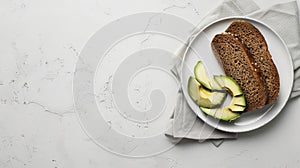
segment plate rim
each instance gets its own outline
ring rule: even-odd
[[[294,70],[294,66],[292,57],[288,48],[285,42],[279,34],[272,28],[265,23],[254,18],[246,16],[229,16],[227,17],[223,17],[211,22],[205,26],[196,33],[191,35],[191,39],[190,37],[189,40],[182,58],[181,67],[180,77],[181,87],[184,88],[183,83],[183,69],[187,54],[190,49],[192,45],[199,35],[201,33],[209,27],[219,22],[227,20],[240,19],[242,19],[256,22],[264,26],[270,30],[276,35],[284,46],[284,49],[287,53],[287,57],[292,69]],[[253,127],[246,129],[240,129],[242,128],[234,129],[234,127],[233,127],[229,129],[227,128],[221,128],[220,129],[219,124],[216,125],[206,121],[208,119],[204,119],[197,114],[191,107],[191,109],[197,116],[200,119],[206,124],[218,130],[219,130],[232,133],[239,133],[252,131],[260,128],[264,126],[269,123],[277,117],[285,107],[289,99],[290,99],[294,82],[291,82],[291,84],[290,88],[288,92],[288,95],[284,100],[282,107],[280,107],[278,112],[263,122]],[[293,70],[291,74],[290,72],[291,78],[292,79],[294,79],[294,73]],[[185,100],[188,95],[187,95],[183,92],[184,96]],[[189,106],[190,107],[189,103],[187,103]],[[217,122],[219,123],[220,121]]]

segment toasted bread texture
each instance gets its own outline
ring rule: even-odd
[[[259,30],[255,26],[250,23],[243,20],[236,20],[224,31],[231,34],[235,37],[239,39],[249,54],[248,54],[251,58],[252,63],[257,70],[261,76],[265,85],[268,98],[266,104],[274,103],[277,99],[279,94],[280,85],[280,81],[277,69],[273,61],[270,53],[265,39]]]
[[[266,89],[262,78],[257,70],[253,64],[248,52],[243,45],[243,44],[239,39],[228,33],[221,33],[223,34],[218,34],[212,39],[211,45],[213,52],[215,56],[224,70],[226,75],[233,77],[240,86],[244,94],[247,104],[245,111],[251,111],[262,107],[266,104],[268,97]]]

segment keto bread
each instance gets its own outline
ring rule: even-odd
[[[265,88],[264,83],[259,73],[252,63],[251,56],[250,58],[248,52],[245,48],[240,40],[239,40],[231,34],[227,33],[223,33],[221,34],[217,34],[213,39],[211,45],[213,52],[219,63],[223,68],[227,76],[231,76],[240,86],[244,94],[246,101],[246,107],[245,112],[254,110],[262,107],[266,104],[268,96]]]
[[[242,20],[234,20],[224,32],[215,36],[211,43],[212,49],[215,56],[224,70],[226,75],[233,77],[240,86],[245,96],[247,106],[245,111],[251,111],[263,107],[264,105],[274,103],[278,98],[280,86],[280,81],[277,69],[273,61],[265,39],[259,30],[249,22]]]
[[[259,30],[254,26],[250,23],[243,20],[236,20],[227,28],[225,32],[229,33],[238,38],[244,46],[247,51],[249,52],[248,56],[251,57],[253,64],[260,74],[263,79],[266,89],[268,97],[267,104],[273,103],[277,100],[279,92],[280,85],[278,72],[276,67],[268,50],[267,44],[263,36]]]

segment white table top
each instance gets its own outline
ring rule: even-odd
[[[279,116],[269,124],[258,130],[247,133],[240,134],[238,139],[225,141],[218,149],[209,142],[199,143],[181,143],[168,151],[152,157],[138,159],[122,157],[106,151],[90,140],[81,127],[73,106],[72,87],[73,74],[79,53],[92,34],[108,23],[123,16],[147,11],[158,12],[163,11],[181,17],[192,23],[197,23],[210,9],[222,1],[218,0],[203,1],[197,0],[176,1],[156,0],[147,1],[131,0],[92,0],[88,1],[84,0],[79,1],[61,0],[44,1],[32,0],[0,1],[0,64],[0,168],[21,167],[36,168],[40,167],[75,168],[87,167],[91,168],[102,167],[116,168],[121,167],[159,167],[163,168],[170,167],[176,168],[197,167],[300,167],[300,144],[299,123],[300,114],[297,109],[300,108],[300,99],[291,100]],[[264,1],[254,0],[259,6],[266,7],[279,2],[288,2],[284,0],[269,0]]]

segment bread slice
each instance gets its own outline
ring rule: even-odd
[[[265,87],[260,75],[253,65],[251,58],[244,47],[242,43],[235,37],[228,33],[224,33],[220,34],[217,34],[213,39],[211,44],[213,52],[220,64],[223,68],[227,76],[232,76],[240,86],[244,94],[247,104],[245,111],[251,111],[263,107],[266,103],[267,99],[267,95]]]
[[[252,58],[251,59],[253,64],[258,71],[262,77],[265,85],[268,97],[267,104],[273,103],[277,100],[280,88],[280,84],[278,72],[276,67],[268,50],[267,44],[263,36],[259,30],[254,26],[250,23],[243,20],[236,20],[229,26],[225,32],[227,32],[238,38],[242,43],[247,51]]]

